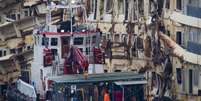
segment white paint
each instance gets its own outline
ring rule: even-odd
[[[175,11],[171,14],[170,19],[172,20],[182,24],[194,27],[201,28],[201,19],[199,18],[188,16],[178,12]]]

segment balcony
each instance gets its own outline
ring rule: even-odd
[[[201,18],[201,13],[199,13],[201,10],[201,8],[200,7],[196,7],[189,5],[187,5],[187,15],[190,16],[194,17]]]
[[[174,21],[185,25],[194,27],[199,28],[201,28],[201,19],[199,18],[194,17],[183,14],[179,12],[173,11],[175,12],[172,12],[171,16],[170,14],[170,19]]]

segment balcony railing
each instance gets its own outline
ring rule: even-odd
[[[199,13],[201,10],[201,8],[200,7],[196,7],[189,5],[187,5],[187,15],[190,16],[194,17],[201,18],[201,13]]]
[[[187,50],[193,53],[201,55],[201,50],[200,52],[201,48],[201,44],[189,41],[188,42]]]

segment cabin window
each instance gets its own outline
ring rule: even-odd
[[[24,16],[30,16],[30,14],[28,9],[24,9]]]
[[[16,15],[15,14],[11,14],[10,18],[14,20],[16,20]]]
[[[90,37],[86,37],[86,44],[90,44]]]
[[[89,55],[90,53],[90,47],[87,47],[86,50],[86,55]]]
[[[97,39],[96,41],[96,36],[93,36],[92,39],[92,43],[96,43]]]
[[[58,42],[58,38],[51,38],[51,46],[57,46]]]
[[[49,43],[49,39],[50,38],[44,37],[42,39],[42,45],[44,46],[45,45],[46,46],[47,45],[48,47]]]
[[[0,57],[4,56],[3,55],[1,50],[0,53]]]
[[[119,8],[119,14],[124,14],[124,0],[119,0],[118,6]]]
[[[20,14],[17,14],[17,20],[20,20],[21,17]]]
[[[13,54],[17,53],[16,52],[15,49],[10,49],[10,53]]]
[[[177,2],[176,3],[176,7],[178,10],[182,10],[182,0],[176,0]]]
[[[76,37],[78,38],[74,38],[74,45],[83,45],[83,42],[84,38],[82,37]]]
[[[114,35],[115,42],[119,42],[120,36],[119,34],[115,34],[115,37]]]
[[[170,7],[170,0],[167,0],[166,3],[166,8],[169,9]]]
[[[4,51],[4,55],[5,57],[7,53],[5,49]]]
[[[24,50],[21,48],[19,48],[17,49],[18,53],[20,53]]]
[[[27,46],[27,50],[30,50],[32,48],[29,46]]]

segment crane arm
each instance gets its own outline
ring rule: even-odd
[[[83,72],[88,70],[89,63],[87,59],[80,50],[79,48],[72,46],[70,50],[70,54],[68,58],[66,58],[64,67],[64,74],[77,74],[77,71],[79,71],[79,73],[83,73]]]

